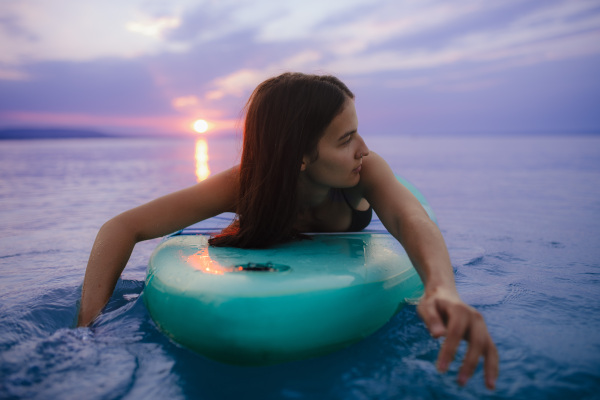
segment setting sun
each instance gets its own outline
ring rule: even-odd
[[[202,119],[198,119],[200,120],[196,120],[193,125],[194,130],[199,133],[205,133],[208,129],[208,122]]]

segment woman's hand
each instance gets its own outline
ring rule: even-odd
[[[468,343],[468,348],[462,365],[459,371],[458,383],[463,386],[472,375],[479,361],[480,356],[484,358],[484,370],[486,387],[494,389],[499,367],[499,359],[497,350],[489,334],[484,320],[480,313],[460,300],[456,291],[451,289],[437,288],[426,292],[417,309],[432,336],[436,338],[444,336],[446,337],[439,354],[437,365],[440,372],[446,372],[454,357],[461,340],[465,339]]]

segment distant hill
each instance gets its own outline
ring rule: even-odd
[[[0,140],[15,140],[38,139],[57,139],[80,138],[101,138],[116,137],[115,135],[111,135],[95,131],[87,130],[53,128],[46,129],[35,128],[11,128],[7,129],[0,129]]]

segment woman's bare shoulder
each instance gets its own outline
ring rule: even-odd
[[[371,150],[369,155],[363,159],[363,163],[361,171],[361,178],[357,189],[364,194],[370,190],[375,186],[395,181],[395,175],[391,168],[388,164],[381,156]]]
[[[388,180],[394,177],[393,173],[384,159],[374,152],[370,151],[368,156],[364,157],[362,167],[360,174],[360,181],[356,186],[349,188],[343,189],[346,198],[355,209],[360,210],[365,210],[369,207],[370,203],[367,199],[369,193],[375,185],[381,185],[382,178],[387,177]]]
[[[394,172],[385,160],[375,153],[371,152],[367,158],[363,161],[363,168],[361,172],[361,182],[362,194],[372,206],[384,224],[387,222],[391,227],[391,221],[400,217],[401,220],[405,215],[419,214],[423,214],[423,208],[420,203],[412,193],[403,185],[398,180]]]

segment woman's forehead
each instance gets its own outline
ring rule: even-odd
[[[323,138],[327,138],[329,140],[337,141],[347,134],[357,130],[358,121],[355,108],[354,101],[351,99],[347,99],[343,106],[342,111],[333,119],[324,132]]]

